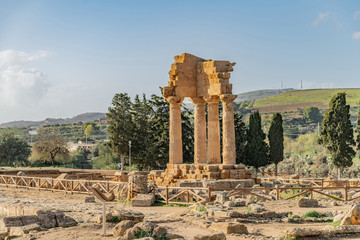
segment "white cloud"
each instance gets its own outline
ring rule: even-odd
[[[353,16],[353,19],[356,20],[360,20],[360,10],[358,11],[356,11]]]
[[[352,39],[355,40],[360,40],[360,32],[354,32],[352,35]]]
[[[49,53],[45,51],[41,51],[32,54],[20,51],[10,50],[0,51],[0,105],[2,109],[14,108],[20,111],[24,107],[28,107],[35,106],[38,101],[45,95],[49,87],[48,79],[46,74],[34,68],[25,68],[23,65],[49,56]]]
[[[326,21],[330,19],[330,12],[322,12],[318,13],[318,14],[316,18],[312,23],[312,27],[313,25],[314,27],[320,24],[321,23]]]

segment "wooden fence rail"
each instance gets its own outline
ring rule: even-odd
[[[113,181],[91,180],[86,180],[78,179],[80,180],[68,179],[58,179],[42,177],[21,176],[5,175],[0,175],[0,186],[32,189],[43,190],[58,191],[62,191],[66,193],[82,193],[89,194],[89,187],[93,187],[101,189],[105,193],[112,193],[120,188],[122,183]]]
[[[286,199],[293,199],[300,196],[306,195],[310,195],[309,197],[313,198],[315,194],[322,195],[328,198],[340,201],[348,201],[360,199],[360,196],[354,198],[348,194],[350,190],[360,190],[360,184],[351,184],[348,182],[343,186],[323,186],[301,187],[268,187],[246,188],[232,188],[176,187],[162,187],[156,186],[152,188],[151,192],[161,201],[167,204],[171,203],[192,204],[201,201],[213,201],[213,192],[218,191],[228,191],[227,197],[239,195],[243,198],[249,195],[268,201]],[[58,179],[46,177],[16,176],[14,175],[0,175],[0,186],[21,188],[53,191],[61,191],[67,193],[81,193],[90,194],[89,187],[97,188],[106,193],[115,193],[121,189],[124,183],[120,182],[99,180],[67,179]],[[332,195],[326,191],[341,190],[343,197]],[[270,195],[269,192],[275,190],[275,194]],[[284,191],[287,195],[286,197],[281,197],[283,194]]]

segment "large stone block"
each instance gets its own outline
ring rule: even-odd
[[[115,237],[124,236],[126,231],[131,228],[135,225],[135,222],[130,220],[124,220],[117,224],[113,229],[113,234]]]
[[[194,238],[194,240],[226,240],[226,237],[224,233],[222,232],[218,232],[220,233],[204,234],[196,235]]]
[[[41,226],[44,228],[53,228],[57,226],[56,218],[54,213],[50,211],[43,210],[39,210],[37,213],[38,218]]]
[[[57,225],[57,226],[62,227],[67,227],[76,226],[77,224],[77,222],[72,218],[68,216],[67,216],[62,212],[55,212],[55,217]]]
[[[226,222],[221,222],[217,223],[213,223],[210,227],[211,230],[224,232],[226,234],[236,233],[237,234],[248,234],[248,231],[246,226],[242,224],[238,223]]]
[[[132,206],[135,207],[146,207],[151,206],[155,201],[154,196],[151,192],[151,194],[137,194],[132,200]]]

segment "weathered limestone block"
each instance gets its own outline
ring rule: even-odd
[[[126,220],[119,222],[113,229],[113,235],[116,237],[120,236],[124,236],[126,231],[131,228],[135,225],[135,222],[130,220]]]
[[[205,172],[212,172],[219,171],[219,165],[217,164],[211,164],[207,165],[204,165],[204,168]]]
[[[315,199],[313,199],[304,197],[302,198],[298,201],[298,206],[301,207],[318,207],[319,205],[317,200]]]
[[[39,218],[40,224],[43,228],[53,228],[57,226],[56,218],[55,213],[51,212],[52,211],[39,210],[37,214],[38,218]]]
[[[147,207],[153,205],[155,201],[154,195],[152,193],[150,194],[137,194],[132,200],[132,206],[135,207]]]
[[[195,236],[194,239],[195,240],[226,240],[226,237],[224,233],[222,232],[218,233],[208,234],[200,234]]]
[[[220,174],[220,178],[223,179],[229,179],[230,177],[230,171],[228,170],[221,170]]]
[[[93,196],[87,196],[84,198],[84,202],[87,203],[95,203],[95,197]]]
[[[0,228],[3,230],[5,230],[10,227],[18,227],[23,225],[22,220],[21,222],[21,217],[19,216],[15,216],[17,217],[4,217],[0,222]]]
[[[248,231],[246,226],[242,224],[238,223],[226,222],[221,222],[217,223],[213,223],[210,227],[211,230],[216,231],[220,231],[225,233],[226,234],[236,233],[239,234],[248,234]]]
[[[341,225],[360,225],[360,205],[354,205],[343,218],[341,222]]]
[[[55,217],[57,225],[57,226],[62,227],[67,227],[76,226],[77,224],[77,222],[72,218],[68,216],[67,216],[62,212],[55,212]]]
[[[145,215],[140,212],[133,211],[122,209],[123,210],[119,210],[115,213],[113,213],[113,216],[117,216],[118,217],[120,221],[127,220],[131,220],[135,222],[142,222],[145,216]]]

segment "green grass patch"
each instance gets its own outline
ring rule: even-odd
[[[304,192],[302,190],[296,189],[293,189],[285,191],[280,191],[280,195],[279,193],[280,198],[285,199],[300,193],[300,192]],[[304,194],[303,194],[299,196],[293,198],[290,200],[295,200],[299,199],[303,197],[309,197],[310,195],[310,193],[306,193]]]
[[[120,199],[116,202],[122,203],[127,205],[131,205],[131,201],[127,201],[126,199]]]
[[[200,212],[206,212],[207,210],[205,206],[200,206],[199,211]]]
[[[305,212],[302,217],[303,218],[307,218],[312,217],[319,218],[320,216],[320,214],[318,212],[314,211],[307,211],[309,212]]]
[[[164,236],[159,237],[155,237],[153,234],[153,231],[146,231],[142,230],[138,233],[137,233],[133,239],[139,239],[147,237],[151,237],[155,239],[156,240],[167,240],[169,239]]]
[[[112,218],[106,220],[106,222],[116,223],[120,222],[120,220],[117,216],[113,216]]]
[[[342,221],[335,221],[337,222],[333,222],[332,225],[334,227],[340,226],[341,222]]]

